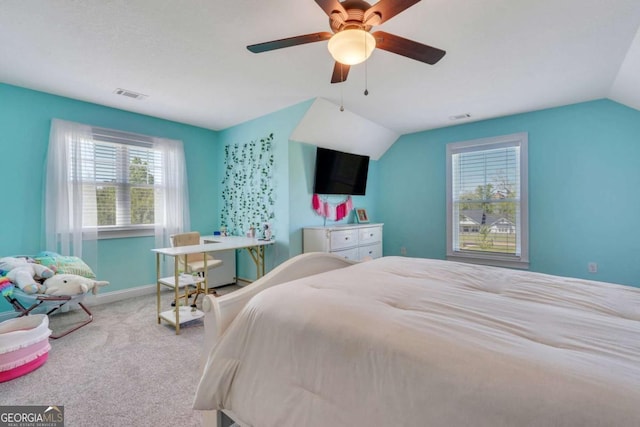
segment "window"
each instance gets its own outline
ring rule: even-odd
[[[130,134],[99,128],[92,128],[91,139],[70,147],[70,159],[69,180],[81,183],[83,196],[82,223],[84,228],[97,225],[99,233],[130,230],[150,230],[147,234],[151,234],[155,223],[155,192],[163,190],[162,161],[161,153],[153,148],[151,138],[139,135]],[[74,150],[80,150],[77,156]]]
[[[52,121],[47,159],[47,172],[45,202],[46,249],[68,255],[82,256],[83,246],[91,245],[95,249],[95,238],[150,236],[155,235],[156,247],[168,247],[170,235],[190,229],[187,179],[183,145],[181,141],[135,134],[54,119]]]
[[[527,150],[527,133],[520,133],[511,135],[447,144],[447,255],[448,259],[519,268],[528,268]]]
[[[99,231],[103,232],[119,230],[151,229],[155,223],[155,191],[163,189],[162,156],[158,150],[153,149],[150,138],[103,129],[92,128],[92,139],[71,147],[71,167],[69,171],[69,180],[81,182],[83,193],[83,227],[97,225]],[[80,157],[73,151],[80,149]]]

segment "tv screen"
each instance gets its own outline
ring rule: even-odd
[[[317,147],[316,154],[314,189],[314,193],[321,194],[360,195],[365,195],[369,161],[369,156],[358,155]]]

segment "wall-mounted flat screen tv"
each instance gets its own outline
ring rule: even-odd
[[[369,157],[361,155],[352,154],[319,147],[317,147],[315,169],[314,193],[321,194],[360,195],[365,195],[369,163]]]

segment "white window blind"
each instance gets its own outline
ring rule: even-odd
[[[449,144],[447,148],[447,205],[448,257],[493,264],[526,267],[528,263],[528,239],[526,187],[527,175],[527,134],[508,135],[508,136]]]
[[[93,138],[71,146],[71,164],[69,180],[81,183],[83,198],[83,226],[97,226],[101,230],[129,228],[155,225],[154,202],[156,191],[164,186],[162,159],[161,153],[153,149],[151,138],[139,135],[92,127]],[[76,149],[81,149],[81,156],[76,156]]]
[[[56,119],[52,119],[47,158],[47,174],[45,198],[45,221],[46,249],[66,255],[87,256],[97,254],[96,239],[125,237],[154,236],[156,248],[170,246],[170,235],[190,229],[190,218],[186,163],[182,141],[125,132]]]

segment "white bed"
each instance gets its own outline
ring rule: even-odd
[[[221,410],[242,426],[493,426],[640,426],[640,289],[631,287],[497,268],[435,260],[389,257],[355,264],[327,254],[305,254],[284,263],[262,279],[236,293],[205,300],[206,361],[193,406],[198,410]]]

